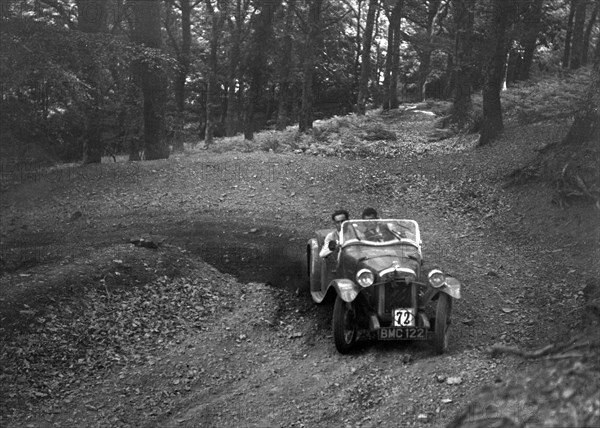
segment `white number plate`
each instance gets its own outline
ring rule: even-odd
[[[422,327],[383,327],[378,330],[378,340],[427,340],[427,330]]]
[[[393,310],[392,314],[393,316],[393,327],[413,327],[417,324],[415,323],[416,317],[416,312],[414,308],[398,308]]]

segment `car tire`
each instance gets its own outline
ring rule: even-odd
[[[450,307],[450,297],[446,294],[440,292],[437,301],[434,334],[434,347],[437,354],[440,355],[447,351],[448,347],[449,335],[448,329],[449,325]]]
[[[336,296],[333,314],[332,327],[335,345],[338,351],[343,354],[349,353],[354,347],[357,335],[357,327],[355,313],[350,306],[352,305],[342,300],[340,296]]]

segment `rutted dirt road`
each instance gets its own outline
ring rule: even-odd
[[[30,334],[48,312],[46,295],[51,288],[57,314],[73,290],[85,297],[87,288],[103,288],[111,278],[127,277],[118,287],[140,287],[157,279],[136,274],[138,266],[166,274],[159,284],[166,296],[177,278],[192,278],[208,290],[200,296],[183,294],[182,306],[206,306],[206,313],[196,319],[174,314],[180,332],[135,359],[125,346],[114,355],[129,355],[129,359],[106,363],[65,387],[65,373],[57,372],[56,382],[37,382],[32,368],[15,365],[19,357],[33,368],[37,361],[23,344],[23,336],[3,327],[2,426],[133,426],[214,427],[445,426],[465,406],[479,396],[482,386],[498,387],[526,372],[530,364],[511,357],[492,358],[485,350],[494,343],[530,347],[568,336],[579,321],[567,312],[579,304],[582,279],[593,274],[583,240],[567,240],[551,246],[545,237],[531,240],[523,216],[535,207],[515,205],[515,196],[500,190],[495,181],[501,168],[484,167],[475,172],[470,158],[430,154],[419,158],[356,160],[280,154],[206,154],[202,152],[134,166],[106,165],[101,185],[92,174],[66,180],[39,179],[4,193],[2,205],[2,237],[7,249],[26,241],[49,250],[43,263],[13,265],[3,276],[1,308],[4,326],[15,322]],[[343,206],[356,217],[365,206],[374,206],[385,216],[417,219],[421,227],[426,263],[442,267],[463,282],[463,299],[454,306],[450,353],[437,357],[427,343],[365,343],[356,353],[345,357],[335,352],[330,327],[332,307],[315,305],[298,291],[305,280],[304,245],[312,230],[328,226],[329,212]],[[533,423],[543,421],[542,404],[514,399],[487,410],[487,418]],[[135,247],[126,243],[147,233],[161,243],[158,250]],[[69,290],[60,289],[67,272],[88,266]],[[557,289],[567,282],[579,285],[557,299]],[[20,396],[19,388],[25,386],[39,395]],[[145,339],[151,343],[161,332],[149,330]],[[485,152],[496,166],[501,153]],[[580,220],[579,229],[579,238],[586,226]],[[550,221],[562,222],[558,213]]]

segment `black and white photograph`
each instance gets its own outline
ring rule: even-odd
[[[591,428],[600,426],[600,0],[0,0],[0,426],[8,428],[399,428]]]

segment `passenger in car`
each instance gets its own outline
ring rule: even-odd
[[[335,225],[336,230],[333,231],[326,235],[323,246],[319,253],[320,257],[324,258],[330,255],[338,248],[339,242],[339,234],[341,230],[341,226],[343,222],[349,219],[349,215],[348,211],[342,209],[335,211],[332,215],[332,219]]]

